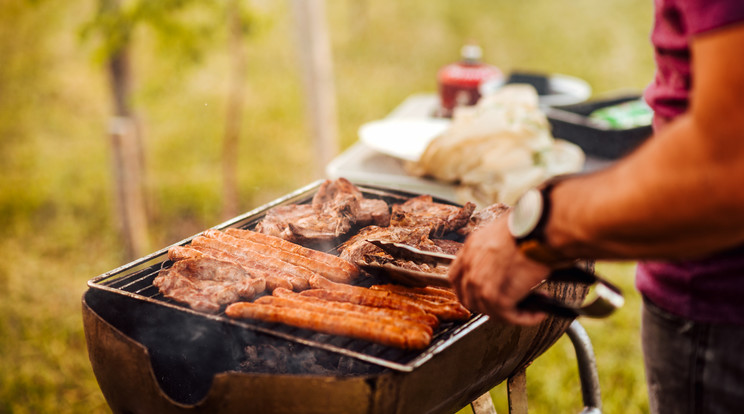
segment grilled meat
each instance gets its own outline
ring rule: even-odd
[[[447,300],[459,302],[459,301],[455,293],[450,289],[429,286],[425,287],[415,287],[403,286],[395,284],[386,284],[382,285],[374,285],[369,288],[376,290],[385,290],[408,295],[412,295],[423,296],[434,301],[434,298],[442,298]]]
[[[392,208],[390,226],[409,227],[428,227],[432,237],[440,238],[451,232],[455,231],[466,225],[471,215],[475,209],[475,204],[468,202],[463,207],[459,207],[447,204],[434,202],[430,195],[422,195],[410,199],[402,204],[395,204]]]
[[[314,274],[320,274],[334,281],[344,283],[350,283],[352,280],[352,276],[347,270],[348,266],[333,265],[329,265],[312,257],[302,255],[302,252],[286,250],[256,240],[256,239],[236,237],[230,234],[216,230],[208,230],[203,233],[207,237],[223,241],[243,250],[244,251],[263,255],[270,258],[270,261],[277,263],[283,261],[283,267],[294,274],[305,279]]]
[[[304,295],[318,297],[329,300],[347,302],[379,307],[385,307],[413,312],[415,308],[434,315],[443,321],[460,320],[467,319],[471,313],[458,302],[440,302],[420,297],[413,297],[395,292],[383,290],[377,290],[356,286],[335,283],[318,276],[310,279],[310,283],[313,289],[300,293]]]
[[[301,273],[296,266],[284,262],[274,257],[259,253],[244,250],[241,246],[236,245],[225,240],[210,237],[198,236],[192,240],[191,245],[197,248],[205,247],[225,252],[229,254],[241,263],[241,266],[248,268],[253,272],[261,277],[267,278],[270,275],[274,275],[289,282],[294,290],[302,290],[307,288],[307,283],[306,274]]]
[[[390,219],[389,208],[386,202],[379,200],[365,199],[359,189],[346,179],[340,178],[333,181],[327,180],[322,183],[310,204],[300,204],[281,206],[270,209],[264,218],[256,227],[256,231],[294,242],[334,240],[350,231],[353,225],[363,226],[370,224],[387,225]]]
[[[169,249],[168,254],[170,260],[174,261],[192,258],[195,259],[206,257],[234,263],[240,266],[253,278],[265,280],[267,290],[272,291],[277,288],[283,288],[292,289],[293,285],[290,281],[290,277],[282,277],[283,275],[277,274],[262,263],[258,262],[251,258],[240,254],[233,254],[215,247],[226,247],[218,241],[205,241],[201,245],[198,240],[196,244],[192,244],[188,246],[176,246]]]
[[[205,257],[197,259],[188,259],[180,260],[171,267],[160,271],[153,281],[153,285],[158,287],[164,296],[182,303],[188,304],[192,309],[210,313],[217,313],[221,306],[238,301],[242,298],[250,300],[265,290],[265,281],[251,278],[241,267],[233,263],[210,258]]]
[[[414,299],[437,305],[433,305],[446,308],[446,318],[457,319],[467,319],[470,315],[470,311],[462,305],[457,297],[452,291],[440,288],[430,287],[409,287],[391,284],[384,285],[374,285],[369,288],[373,290],[387,291]],[[439,315],[445,314],[442,310]]]
[[[346,315],[350,315],[372,320],[398,325],[402,327],[408,327],[425,330],[430,336],[433,332],[432,326],[428,324],[402,317],[408,313],[398,311],[396,314],[394,310],[385,311],[378,308],[341,302],[326,301],[315,298],[300,295],[298,293],[286,290],[279,290],[276,295],[259,297],[254,303],[263,304],[268,304],[281,307],[289,307],[313,311],[321,314]]]
[[[384,255],[392,259],[392,256],[387,255],[382,249],[366,241],[369,240],[381,240],[390,242],[401,243],[417,247],[423,250],[440,252],[441,250],[429,237],[429,229],[420,227],[387,227],[369,226],[362,229],[355,235],[350,238],[339,247],[340,257],[355,264],[366,263],[365,256],[370,255]]]
[[[394,257],[366,240],[379,240],[404,244],[416,247],[425,251],[454,254],[458,251],[462,243],[446,239],[429,239],[430,231],[428,227],[385,227],[369,226],[360,230],[357,235],[353,236],[339,247],[341,258],[359,265],[370,264],[384,264],[389,263],[398,267],[430,273],[443,274],[448,273],[448,267],[440,264],[411,260],[407,257],[401,256]]]
[[[299,308],[274,306],[270,304],[260,304],[245,302],[238,302],[227,307],[226,313],[229,317],[255,319],[268,322],[277,322],[325,333],[363,339],[389,346],[405,349],[422,349],[429,345],[432,337],[426,330],[412,327],[403,327],[399,325],[382,322],[360,317],[351,313],[339,315],[326,312],[320,313],[316,311]]]
[[[301,223],[311,219],[318,214],[311,204],[293,204],[274,207],[268,210],[265,216],[257,225],[255,229],[258,232],[291,241],[296,241],[297,238],[289,227],[289,223]]]
[[[508,205],[501,203],[496,203],[482,209],[478,210],[473,213],[465,226],[456,231],[462,236],[466,236],[481,227],[495,220],[500,217],[510,209]]]
[[[337,281],[350,281],[359,275],[359,268],[355,265],[345,260],[333,255],[304,247],[279,238],[248,230],[230,228],[224,231],[228,235],[264,244],[306,258],[307,260],[302,259],[291,261],[293,264],[302,265],[316,271],[329,279]],[[302,263],[308,262],[306,265]]]
[[[444,253],[455,255],[462,247],[464,243],[453,240],[447,239],[432,239],[435,245]]]
[[[277,289],[271,295],[281,297],[290,297],[295,299],[323,305],[326,306],[330,304],[339,308],[358,312],[362,312],[371,316],[381,316],[398,318],[408,320],[429,326],[435,330],[439,325],[439,320],[433,315],[422,312],[407,312],[390,308],[359,305],[354,303],[324,300],[320,298],[296,293],[286,289]]]
[[[355,223],[360,227],[369,225],[384,226],[388,226],[390,223],[390,217],[391,217],[389,205],[383,200],[377,199],[369,199],[365,198],[360,201],[360,210]]]

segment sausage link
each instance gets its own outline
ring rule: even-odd
[[[241,265],[269,280],[273,277],[283,279],[290,284],[289,288],[296,290],[302,290],[307,289],[308,285],[307,280],[293,273],[284,262],[259,254],[246,252],[235,246],[220,240],[201,236],[193,238],[191,244],[194,248],[201,249],[208,249],[220,251],[231,256],[240,261]],[[280,287],[287,287],[285,283]]]
[[[228,306],[225,312],[230,318],[253,319],[269,322],[275,322],[334,335],[344,336],[366,340],[388,346],[404,349],[419,350],[425,348],[431,342],[431,336],[424,331],[404,328],[397,325],[387,324],[351,316],[342,316],[326,314],[318,314],[304,309],[284,308],[271,305],[239,302]]]
[[[434,316],[426,313],[413,313],[387,308],[383,308],[357,304],[346,302],[330,301],[315,297],[299,294],[286,289],[277,289],[271,294],[275,297],[286,298],[305,303],[336,308],[352,312],[361,313],[365,315],[369,315],[401,319],[425,325],[433,329],[437,328],[439,324],[439,320]]]
[[[231,236],[263,244],[291,253],[292,255],[285,256],[287,260],[294,264],[306,267],[334,281],[345,283],[351,283],[359,274],[359,268],[354,264],[337,256],[305,247],[295,243],[290,242],[281,238],[248,230],[233,228],[225,229],[225,233]]]
[[[348,303],[338,302],[329,302],[321,303],[309,301],[315,298],[301,297],[297,298],[286,296],[264,296],[253,302],[257,304],[266,304],[279,307],[301,309],[307,310],[322,315],[335,315],[344,317],[349,316],[389,324],[397,325],[404,328],[425,330],[430,336],[434,332],[430,326],[420,323],[384,314],[376,314],[371,311],[377,309],[366,306],[356,305],[364,308],[368,308],[370,312],[364,312],[364,310],[352,310],[338,305],[349,305]]]

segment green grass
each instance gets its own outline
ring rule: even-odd
[[[78,29],[94,10],[95,2],[78,0],[63,2],[10,0],[0,3],[0,148],[0,318],[0,413],[109,412],[89,366],[83,335],[80,302],[87,280],[126,262],[114,208],[109,147],[106,131],[110,108],[105,71],[93,58],[94,42],[80,42]],[[356,142],[356,130],[362,123],[383,117],[411,93],[434,92],[436,69],[456,59],[461,45],[472,38],[483,46],[486,60],[507,70],[526,69],[563,73],[585,78],[599,95],[625,89],[640,91],[654,73],[648,38],[652,3],[646,0],[573,1],[391,1],[332,0],[328,2],[342,149]],[[227,86],[227,51],[223,33],[217,36],[200,61],[190,62],[170,56],[167,45],[158,44],[148,30],[136,32],[134,103],[144,124],[152,250],[156,250],[220,222],[220,154]],[[239,169],[241,208],[246,211],[314,180],[314,166],[299,77],[286,2],[254,2],[260,27],[246,43],[249,65]],[[622,285],[629,299],[624,309],[608,320],[583,322],[595,345],[606,413],[647,412],[638,337],[638,299],[632,287],[632,264],[601,264],[597,269]],[[577,412],[581,406],[573,349],[564,337],[527,370],[530,406],[537,413]],[[502,385],[492,392],[500,412],[506,412]]]

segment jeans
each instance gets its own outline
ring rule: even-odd
[[[642,342],[649,396],[650,413],[692,414],[705,413],[744,413],[744,326],[694,322],[674,315],[659,308],[648,300],[644,300],[642,320]]]

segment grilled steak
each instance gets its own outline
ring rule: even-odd
[[[456,232],[464,237],[481,227],[497,219],[509,210],[509,206],[502,203],[495,203],[485,208],[475,211],[471,216],[467,224]]]
[[[365,199],[359,189],[346,179],[340,178],[334,181],[327,180],[320,186],[311,203],[280,206],[270,209],[264,218],[256,227],[257,232],[270,235],[294,242],[334,240],[350,231],[353,225],[362,226],[370,224],[387,225],[390,219],[389,207],[385,201],[381,200]]]
[[[380,226],[388,226],[390,223],[390,208],[384,200],[376,199],[365,199],[360,200],[360,209],[356,223],[359,226],[375,225]]]
[[[406,257],[394,257],[366,240],[379,240],[404,244],[416,247],[422,250],[435,252],[455,254],[463,244],[456,241],[443,239],[430,239],[430,227],[385,227],[369,226],[362,229],[343,244],[339,248],[341,258],[359,265],[370,264],[383,264],[390,263],[398,267],[430,273],[443,274],[448,273],[448,267],[419,261],[413,261]]]
[[[396,204],[392,208],[390,225],[402,227],[428,227],[432,236],[440,238],[450,232],[456,231],[467,224],[469,219],[475,208],[475,204],[468,202],[463,207],[459,207],[441,203],[434,202],[430,195],[422,195],[411,199],[402,204]]]
[[[265,290],[265,282],[260,279],[253,279],[239,266],[233,263],[205,257],[204,258],[179,260],[172,267],[162,270],[153,281],[153,285],[158,287],[163,295],[179,302],[188,304],[192,309],[210,313],[217,313],[221,306],[243,299],[251,299]]]

